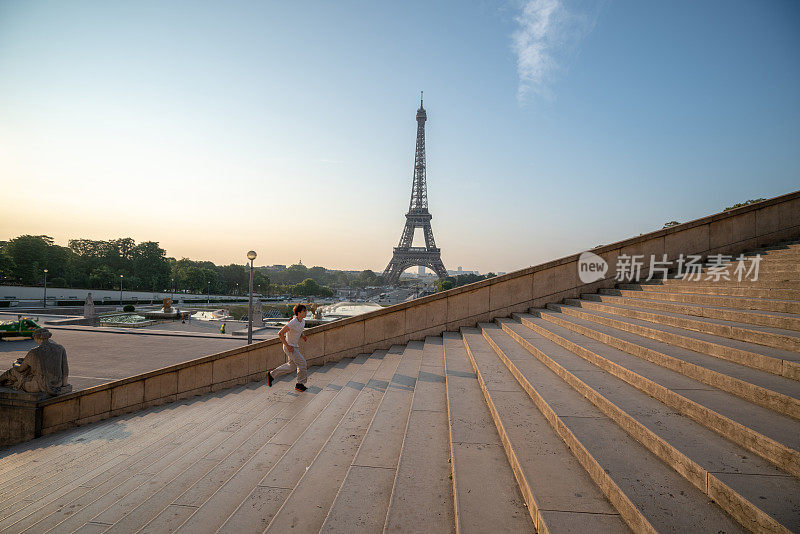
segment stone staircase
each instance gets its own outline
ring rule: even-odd
[[[154,532],[588,532],[800,532],[800,243],[761,250],[763,260],[757,282],[666,280],[659,283],[626,284],[495,321],[310,369],[309,391],[297,394],[291,380],[251,384],[140,411],[44,437],[0,451],[0,532]]]

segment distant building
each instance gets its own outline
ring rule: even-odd
[[[457,270],[448,270],[448,276],[456,276],[470,274],[479,275],[479,273],[476,269],[475,271],[463,270],[462,266],[458,266]]]

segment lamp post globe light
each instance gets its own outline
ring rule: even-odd
[[[43,269],[44,275],[44,282],[43,303],[43,307],[46,308],[47,304],[46,298],[47,298],[46,294],[47,288],[47,279],[48,269]]]
[[[248,344],[252,343],[253,308],[253,283],[254,263],[253,263],[257,256],[255,251],[252,250],[247,253],[247,257],[250,262],[249,292],[249,301],[248,324]]]
[[[120,279],[120,306],[123,306],[122,300],[123,298],[123,275],[121,274],[119,275]]]

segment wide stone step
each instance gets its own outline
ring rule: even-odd
[[[617,288],[621,289],[638,291],[682,293],[728,296],[754,298],[763,298],[783,300],[800,300],[800,290],[788,289],[743,287],[708,283],[704,285],[699,282],[678,284],[672,283],[667,279],[666,283],[618,284]]]
[[[209,488],[209,481],[220,477],[220,473],[230,471],[231,463],[236,464],[236,456],[244,454],[242,450],[255,448],[251,439],[247,439],[244,444],[237,447],[228,447],[222,446],[206,455],[208,460],[216,460],[217,464],[200,476],[194,482],[183,480],[183,493],[179,492],[171,499],[160,502],[161,508],[166,507],[171,510],[183,510],[182,514],[172,520],[175,525],[179,524],[186,516],[186,510],[190,513],[195,510],[196,506],[188,504],[180,508],[169,505],[176,500],[195,498],[201,498],[198,493],[208,492],[213,493],[217,488]],[[284,417],[278,417],[271,421],[250,438],[258,439],[257,435],[263,432],[272,435],[287,422],[289,417],[300,408],[318,401],[319,395],[312,389],[310,395],[300,397],[293,390],[291,381],[278,381],[271,389],[262,384],[260,389],[267,395],[271,394],[273,390],[284,390],[289,391],[288,396],[293,399],[280,415]],[[331,367],[315,368],[311,370],[312,380],[324,383],[335,379],[345,373],[351,373],[353,369],[346,369],[353,363],[344,360]],[[248,408],[249,413],[257,414],[263,411],[258,405]],[[137,499],[130,496],[133,505],[137,505]],[[151,519],[151,516],[143,518],[145,523]],[[138,505],[146,501],[142,499],[138,499]],[[72,517],[68,521],[76,521]],[[87,518],[92,519],[93,515]],[[266,405],[262,403],[261,407]]]
[[[779,290],[784,290],[795,291],[800,290],[800,282],[796,278],[787,280],[777,280],[760,277],[756,280],[748,279],[744,279],[740,281],[736,279],[726,280],[721,280],[713,282],[713,287],[720,287],[754,289]],[[665,287],[707,287],[711,282],[701,279],[701,280],[674,278],[668,278],[658,282]]]
[[[796,476],[800,476],[800,424],[797,420],[752,403],[730,393],[722,391],[675,371],[606,344],[606,339],[602,334],[591,329],[571,330],[568,326],[581,320],[573,319],[565,322],[563,326],[545,318],[529,314],[515,314],[514,318],[536,333],[566,348],[594,365],[599,367],[739,445],[764,458],[780,468]]]
[[[608,289],[601,289],[597,291],[603,295],[615,295],[634,298],[708,305],[719,307],[725,307],[750,310],[757,310],[786,313],[800,314],[800,301],[773,299],[736,297],[678,293]]]
[[[346,368],[339,368],[329,365],[325,373],[309,370],[311,395],[296,393],[293,389],[294,380],[290,378],[274,382],[272,389],[282,386],[288,386],[289,392],[286,396],[287,405],[270,419],[266,409],[254,408],[262,412],[257,419],[249,424],[259,423],[258,419],[263,419],[268,422],[259,424],[254,431],[244,427],[239,431],[243,434],[237,442],[225,444],[205,457],[220,460],[217,465],[171,501],[170,505],[165,508],[142,528],[141,532],[165,532],[175,530],[200,506],[213,496],[216,490],[230,480],[241,467],[261,451],[265,444],[278,433],[284,430],[290,421],[299,422],[298,416],[302,411],[313,412],[307,407],[313,402],[319,403],[318,396],[314,394],[321,385],[324,389],[326,382],[331,382],[346,372]]]
[[[422,344],[412,343],[405,347],[394,347],[390,350],[402,354],[402,358],[376,413],[330,509],[320,531],[330,533],[377,532],[383,530],[395,477],[422,357]]]
[[[168,468],[154,467],[143,480],[141,484],[122,494],[116,491],[102,496],[55,527],[54,531],[70,531],[89,521],[93,523],[110,525],[112,529],[135,530],[149,521],[188,489],[207,480],[213,473],[227,466],[227,462],[250,446],[249,438],[262,432],[272,432],[287,420],[280,417],[300,404],[306,404],[306,399],[298,399],[289,383],[283,382],[270,389],[262,384],[258,390],[259,396],[251,403],[237,405],[236,416],[223,430],[228,437],[207,450],[181,435],[175,438],[181,445],[173,447],[178,454]],[[332,379],[347,366],[341,362],[332,369],[313,374]],[[197,448],[203,449],[203,455],[197,458]],[[273,402],[278,395],[284,402]]]
[[[587,310],[603,312],[619,316],[642,320],[656,324],[662,324],[747,342],[790,351],[800,352],[800,332],[770,327],[755,326],[739,322],[726,320],[694,317],[690,315],[673,312],[661,312],[657,313],[619,304],[609,304],[580,299],[564,299],[565,304],[582,308]]]
[[[353,360],[351,369],[318,391],[311,382],[308,391],[298,395],[314,391],[317,398],[313,400],[264,444],[257,454],[244,463],[238,471],[208,499],[178,528],[177,532],[195,532],[227,528],[262,505],[265,515],[253,521],[250,528],[264,528],[319,451],[324,442],[348,410],[363,385],[374,373],[379,363],[362,355]],[[185,504],[176,500],[175,505]]]
[[[426,338],[403,444],[384,528],[384,532],[453,532],[455,523],[452,486],[444,368],[444,351],[442,338]]]
[[[190,436],[195,435],[201,441],[220,434],[220,430],[236,419],[235,406],[230,400],[217,405],[217,410],[206,408],[205,412],[215,416],[212,423],[200,421],[204,411],[188,409],[184,406],[174,406],[149,410],[152,414],[159,411],[160,423],[108,439],[105,448],[97,449],[75,461],[61,465],[55,464],[31,477],[26,481],[21,481],[4,494],[1,528],[25,517],[26,522],[41,520],[56,508],[85,493],[85,489],[104,485],[119,478],[118,473],[140,464],[150,458],[150,451],[162,448],[168,452],[174,449],[176,430]],[[248,399],[251,403],[254,398],[250,390],[240,390],[232,393],[231,398]],[[92,428],[82,427],[69,433],[79,435],[84,428],[90,432]],[[115,418],[123,427],[127,417]]]
[[[39,465],[46,462],[63,467],[69,462],[74,462],[99,449],[107,446],[119,438],[136,432],[140,429],[155,427],[165,423],[159,407],[128,414],[123,418],[116,417],[76,428],[56,433],[12,446],[0,452],[2,469],[0,488],[9,485],[18,487],[16,477],[30,479],[30,474],[41,474]],[[209,409],[215,404],[229,402],[223,398],[224,392],[216,392],[202,397],[195,397],[168,404],[170,410],[193,409],[204,409],[199,405],[207,402]],[[249,395],[249,388],[239,387],[225,392],[234,395]],[[124,420],[124,427],[119,423]]]
[[[197,450],[203,450],[210,446],[214,450],[223,447],[236,439],[234,429],[258,412],[252,410],[260,404],[268,403],[270,411],[280,410],[282,403],[276,401],[281,392],[275,390],[267,397],[245,387],[251,394],[247,402],[235,402],[237,396],[233,395],[228,399],[229,413],[206,409],[195,418],[187,418],[187,412],[175,410],[170,417],[163,417],[170,410],[160,407],[162,419],[173,423],[165,432],[166,438],[155,444],[133,446],[135,441],[132,437],[127,447],[132,452],[139,450],[122,464],[107,470],[104,474],[60,499],[58,509],[54,510],[49,506],[39,506],[37,521],[32,530],[42,532],[49,529],[60,530],[70,526],[63,521],[68,517],[74,528],[80,526],[82,516],[85,522],[134,491],[141,491],[142,484],[153,477],[169,478],[165,473],[180,473],[197,454]],[[174,423],[174,419],[186,424],[184,429]],[[147,429],[141,435],[153,435],[153,429]],[[201,408],[204,403],[197,403]],[[98,507],[98,503],[106,505]]]
[[[566,383],[563,378],[531,355],[497,325],[483,323],[479,326],[495,352],[530,397],[548,405],[552,411],[551,425],[556,428],[583,466],[635,531],[643,530],[690,532],[706,531],[712,527],[728,532],[744,531],[739,524],[713,503],[700,491],[622,429],[619,425]],[[672,495],[672,499],[663,499],[664,494]],[[486,332],[494,332],[491,337]]]
[[[786,256],[782,258],[765,252],[746,252],[744,254],[747,260],[749,260],[753,257],[759,254],[764,258],[770,260],[766,263],[772,264],[774,263],[791,262],[795,262],[792,258]]]
[[[138,459],[133,463],[129,463],[121,470],[118,465],[107,476],[97,480],[98,484],[84,485],[72,492],[59,505],[50,515],[45,515],[52,510],[45,505],[37,511],[39,521],[31,527],[30,531],[40,532],[51,531],[73,530],[133,492],[140,490],[142,485],[148,482],[154,483],[153,478],[159,473],[177,473],[190,460],[195,451],[189,449],[186,441],[178,441],[173,433],[170,439],[163,445],[146,447],[134,456]],[[172,428],[179,431],[182,439],[188,439],[190,443],[196,443],[202,450],[209,442],[214,447],[221,432],[194,434],[190,429]],[[224,417],[221,421],[232,421]]]
[[[762,260],[758,267],[758,273],[745,270],[736,272],[736,264],[724,263],[720,265],[706,263],[699,269],[675,274],[674,278],[680,280],[685,279],[695,282],[709,282],[713,283],[725,281],[738,282],[764,280],[796,280],[800,273],[796,265],[791,260],[787,260],[782,263],[778,263],[773,260]]]
[[[445,368],[449,427],[450,431],[456,531],[462,533],[509,532],[535,532],[534,527],[495,426],[460,335],[451,332],[444,334]]]
[[[800,251],[796,243],[791,243],[787,244],[777,244],[759,248],[754,250],[746,251],[744,254],[749,257],[757,255],[761,255],[763,257],[772,259],[775,258],[789,258],[800,255]]]
[[[387,354],[383,351],[382,357],[374,355],[370,357],[383,360],[374,375],[364,386],[348,412],[336,428],[270,523],[265,532],[318,532],[323,523],[381,401],[396,370],[402,355],[394,354]]]
[[[791,241],[789,242],[772,244],[767,247],[762,247],[757,249],[747,250],[743,253],[746,256],[754,256],[758,254],[765,256],[778,252],[784,251],[791,252],[799,252],[797,241]]]
[[[794,280],[800,277],[800,263],[792,260],[788,260],[784,261],[778,262],[775,261],[764,264],[760,266],[759,279],[761,274],[768,275],[781,275],[794,276]]]
[[[800,245],[793,243],[782,245],[776,245],[762,248],[753,253],[758,253],[771,259],[774,258],[794,258],[796,257],[800,259]]]
[[[120,443],[117,441],[129,434],[145,440],[140,431],[147,428],[155,429],[167,425],[172,422],[163,416],[160,409],[151,409],[121,418],[113,418],[16,445],[15,448],[27,448],[28,454],[19,454],[23,459],[11,466],[2,476],[2,484],[0,488],[0,502],[6,502],[10,496],[25,490],[43,479],[52,479],[62,472],[76,466],[82,469],[84,459],[89,459],[106,454]],[[184,401],[169,406],[173,413],[185,411],[187,416],[193,412],[192,408],[201,410],[199,403],[187,409]],[[207,403],[206,409],[213,410],[219,405],[226,406],[226,401],[211,397],[200,402]],[[248,394],[240,389],[232,392],[233,396]],[[43,470],[41,466],[50,466],[55,471]],[[132,440],[126,440],[126,444],[131,444]]]
[[[598,294],[581,294],[581,299],[591,301],[623,305],[630,308],[671,312],[700,317],[725,320],[795,331],[800,331],[800,315],[784,313],[736,309],[706,305],[680,303]]]
[[[535,310],[540,317],[587,336],[592,337],[612,346],[684,374],[690,377],[717,388],[739,396],[751,402],[797,419],[800,391],[800,384],[795,380],[763,371],[709,355],[667,343],[574,315],[542,310]]]
[[[759,273],[778,272],[789,272],[800,273],[800,264],[797,259],[789,258],[775,258],[769,257],[762,261],[759,266]]]
[[[555,304],[548,304],[547,308],[561,313],[590,321],[688,350],[705,354],[724,360],[795,380],[800,380],[800,353],[792,350],[781,349],[759,345],[718,335],[710,334],[667,324],[654,322],[642,319],[623,316],[616,313],[585,309],[576,306]],[[791,401],[783,399],[791,405],[787,408],[790,415],[800,417],[800,401],[792,408]]]
[[[16,444],[0,451],[0,492],[7,486],[12,484],[12,479],[26,472],[33,472],[34,467],[46,463],[51,463],[54,459],[73,458],[76,453],[101,446],[104,442],[99,436],[115,436],[121,431],[115,419],[108,419],[103,421],[84,426],[79,430],[81,442],[77,443],[73,438],[76,434],[76,430],[69,430],[48,435],[26,442]],[[140,412],[133,415],[137,417],[144,417],[149,412]],[[32,443],[36,443],[36,447],[31,447]]]
[[[482,330],[511,371],[529,388],[537,367],[530,364],[528,358],[535,358],[563,380],[667,465],[715,502],[750,531],[783,532],[800,527],[800,480],[734,444],[610,374],[592,365],[570,351],[535,333],[518,323],[507,319],[497,319],[502,328],[485,325]]]
[[[613,485],[600,471],[594,471],[593,475],[599,477],[600,487],[580,464],[588,459],[585,455],[577,457],[569,449],[577,443],[564,426],[550,426],[558,418],[552,407],[541,398],[531,398],[501,361],[477,328],[462,328],[462,334],[469,358],[477,374],[478,381],[528,508],[538,532],[584,532],[588,530],[607,532],[628,532],[628,526],[600,488],[611,489]],[[628,520],[635,528],[648,525],[634,507],[625,508]],[[543,379],[551,378],[546,374]],[[558,387],[557,379],[553,384]]]

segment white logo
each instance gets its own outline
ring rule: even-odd
[[[578,272],[581,282],[586,284],[598,281],[605,278],[605,275],[608,270],[608,264],[603,258],[591,252],[587,251],[581,254],[578,261]]]

